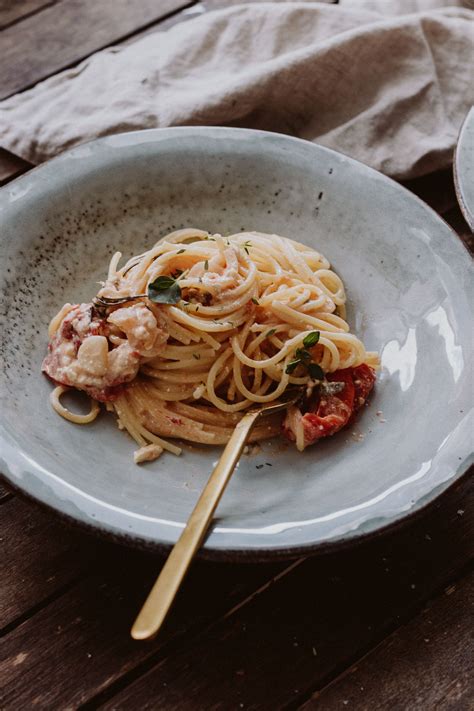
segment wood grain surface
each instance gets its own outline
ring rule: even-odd
[[[112,686],[149,660],[173,648],[184,635],[192,636],[231,609],[291,566],[288,562],[265,566],[229,566],[202,562],[194,567],[174,608],[172,621],[156,641],[139,645],[130,638],[129,630],[135,616],[162,564],[162,560],[89,538],[84,539],[78,550],[76,533],[44,512],[19,501],[17,505],[26,509],[22,512],[11,510],[10,530],[3,534],[12,538],[12,547],[22,538],[20,557],[28,559],[14,571],[10,594],[6,595],[8,611],[21,612],[16,625],[10,625],[0,652],[0,675],[3,687],[0,708],[27,708],[32,704],[40,708],[75,708]],[[42,606],[35,605],[29,617],[25,612],[26,604],[42,597],[50,585],[57,591]],[[12,592],[19,592],[22,584],[29,590],[36,586],[37,594],[23,593],[19,611]],[[34,531],[38,532],[31,554],[26,553]],[[29,517],[31,523],[26,535],[21,532]],[[54,669],[54,684],[49,684],[50,669]],[[11,558],[5,562],[5,570],[11,570]],[[38,686],[35,680],[43,678],[47,683]]]
[[[389,711],[408,708],[412,711],[425,711],[431,709],[440,709],[458,711],[471,708],[474,697],[474,641],[473,628],[474,576],[471,572],[465,579],[447,586],[438,598],[430,602],[412,622],[402,626],[359,662],[351,667],[338,679],[320,693],[315,694],[303,707],[304,711],[320,710],[333,711],[346,707],[360,711]]]
[[[0,0],[0,29],[4,28],[30,16],[43,9],[54,4],[58,0]]]
[[[314,690],[320,688],[401,624],[419,611],[425,600],[433,596],[463,571],[472,553],[474,522],[472,507],[473,484],[466,481],[464,491],[453,491],[430,515],[387,537],[380,537],[342,552],[306,560],[261,594],[256,595],[229,615],[215,621],[211,628],[185,645],[174,654],[160,660],[144,675],[106,703],[106,709],[153,709],[158,698],[160,710],[193,709],[193,698],[206,699],[207,708],[226,710],[227,699],[233,699],[235,708],[277,709],[300,703]],[[459,514],[459,495],[472,503]]]
[[[124,550],[79,534],[42,511],[15,499],[16,510],[11,507],[6,535],[21,548],[15,560],[26,559],[14,572],[13,592],[37,586],[38,595],[23,594],[21,605],[14,603],[14,611],[20,615],[4,637],[0,657],[0,677],[4,681],[0,708],[76,708],[80,706],[125,709],[215,709],[240,708],[271,709],[299,705],[401,625],[416,616],[424,603],[462,576],[472,554],[474,483],[466,479],[423,516],[400,530],[349,549],[312,559],[268,565],[236,565],[196,562],[161,636],[151,644],[132,642],[127,631],[161,563],[151,556]],[[11,570],[11,557],[4,566]]]
[[[138,30],[190,4],[188,0],[94,0],[63,0],[36,14],[8,27],[0,32],[0,43],[2,58],[2,70],[0,74],[0,99],[29,87],[61,70],[71,66],[100,49],[124,39]]]
[[[9,489],[0,482],[0,503],[4,503],[5,502],[13,496]]]
[[[0,147],[0,186],[8,182],[33,167],[32,164],[13,154],[9,151]]]
[[[430,507],[397,529],[348,548],[312,558],[263,565],[223,564],[195,562],[161,635],[150,643],[138,643],[130,639],[129,628],[163,562],[159,557],[126,549],[71,528],[53,514],[21,499],[0,485],[0,711],[43,709],[49,711],[115,709],[131,711],[292,710],[460,711],[474,708],[472,613],[473,596],[474,484],[467,476]],[[205,0],[197,3],[180,0],[0,0],[0,97],[23,90],[109,45],[134,41],[145,33],[170,26],[207,10],[236,4],[227,0]],[[446,170],[404,184],[447,220],[471,250],[474,241],[456,204],[451,171]],[[0,147],[0,186],[29,169],[30,164]]]

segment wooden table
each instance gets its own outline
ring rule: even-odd
[[[466,476],[427,510],[401,528],[351,548],[313,558],[263,565],[219,564],[196,561],[162,634],[152,643],[134,643],[129,636],[131,621],[162,564],[161,559],[114,546],[67,527],[53,516],[3,488],[0,492],[1,598],[0,710],[41,709],[263,709],[467,709],[474,704],[472,620],[473,484]],[[192,13],[227,4],[216,0],[200,4],[177,0],[25,0],[18,2],[0,0],[0,97],[11,96],[102,48],[187,19]],[[473,243],[456,205],[450,170],[408,183],[452,224],[468,245]],[[0,183],[4,183],[32,166],[4,150],[0,150]]]

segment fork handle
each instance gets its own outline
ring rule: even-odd
[[[246,413],[237,425],[195,506],[182,533],[173,548],[133,625],[131,632],[132,637],[138,640],[149,639],[157,634],[172,604],[194,556],[204,538],[220,499],[229,481],[247,440],[249,434],[259,415],[259,411]]]

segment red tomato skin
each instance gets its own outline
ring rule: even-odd
[[[355,390],[354,408],[356,412],[366,401],[375,384],[376,377],[374,369],[365,364],[364,364],[352,369],[353,378]]]
[[[322,395],[316,404],[314,412],[308,412],[303,415],[301,420],[303,425],[305,446],[312,444],[322,438],[333,435],[351,422],[355,414],[365,402],[375,383],[375,371],[369,366],[364,364],[353,368],[342,369],[327,375],[327,381],[332,382],[344,382],[344,389],[339,393],[332,395]],[[288,438],[294,440],[294,434],[284,425],[283,434]]]

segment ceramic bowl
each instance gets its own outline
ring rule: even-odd
[[[1,471],[11,484],[70,519],[133,544],[164,548],[175,542],[221,450],[187,445],[181,457],[165,455],[153,464],[133,465],[133,442],[116,427],[113,417],[104,413],[90,426],[76,426],[55,415],[47,401],[52,386],[39,370],[47,342],[47,323],[65,301],[91,300],[112,254],[119,248],[127,259],[173,229],[191,226],[224,233],[250,229],[285,235],[318,248],[327,256],[347,286],[350,324],[369,349],[381,352],[382,367],[371,403],[353,426],[301,453],[277,440],[263,446],[259,453],[243,457],[223,498],[202,554],[219,558],[267,558],[313,552],[332,544],[347,542],[397,522],[435,498],[466,471],[472,458],[472,271],[469,256],[455,234],[433,211],[396,183],[348,157],[307,142],[269,133],[236,129],[184,127],[116,135],[77,147],[2,188],[0,200],[3,310],[1,348]]]
[[[465,119],[461,128],[454,158],[454,181],[459,204],[466,221],[473,233],[474,231],[474,107],[472,107]]]

